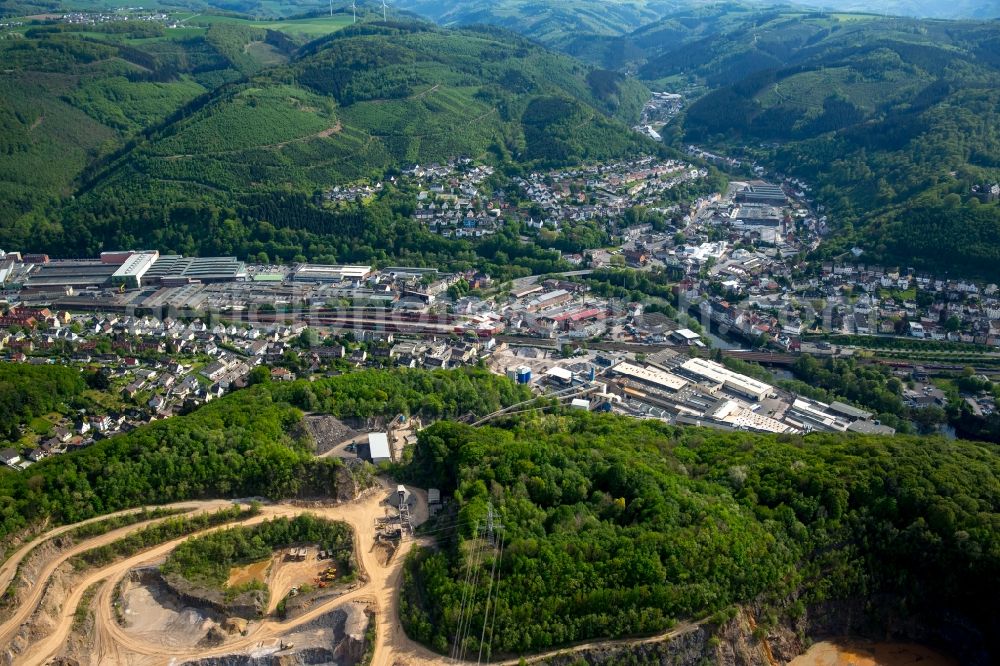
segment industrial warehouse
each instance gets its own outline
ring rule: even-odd
[[[789,393],[753,378],[733,371],[719,363],[702,358],[690,358],[669,349],[648,357],[645,365],[625,359],[611,366],[604,374],[609,378],[608,393],[620,399],[612,405],[615,411],[668,419],[678,424],[709,426],[722,429],[791,434],[817,431],[836,432],[850,431],[863,433],[891,435],[896,431],[873,420],[873,414],[838,402],[828,404]]]
[[[558,351],[521,346],[501,349],[494,353],[490,363],[494,371],[503,371],[514,382],[531,386],[541,395],[557,399],[574,408],[608,411],[643,418],[653,418],[677,424],[703,426],[726,430],[786,434],[802,434],[810,432],[855,432],[890,436],[896,431],[874,419],[873,413],[839,402],[828,404],[797,395],[732,370],[723,364],[674,349],[665,349],[637,360],[636,355],[626,352],[582,352],[570,358],[561,358]]]
[[[206,283],[239,281],[248,278],[245,264],[234,257],[209,257],[197,258],[174,255],[161,255],[156,251],[121,251],[103,253],[99,259],[55,261],[46,260],[36,264],[30,269],[24,286],[29,289],[43,289],[53,291],[81,290],[108,287],[133,290],[149,286],[175,286],[197,282]]]

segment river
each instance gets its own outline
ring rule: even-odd
[[[920,645],[907,643],[877,643],[862,641],[823,641],[815,643],[807,652],[789,662],[790,666],[958,666],[958,661]]]

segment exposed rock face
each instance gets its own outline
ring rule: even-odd
[[[973,666],[986,666],[997,662],[995,638],[988,637],[966,617],[950,609],[938,607],[933,615],[902,609],[898,597],[883,595],[869,600],[852,600],[828,602],[810,607],[803,621],[804,633],[815,639],[854,636],[874,640],[891,640],[906,641],[922,644],[953,656],[962,664]],[[994,637],[1000,631],[1000,619],[993,617]]]
[[[548,659],[543,663],[553,666],[573,666],[582,662],[589,664],[656,664],[675,666],[697,666],[712,664],[727,666],[771,666],[781,662],[770,655],[770,645],[753,637],[753,619],[748,613],[742,612],[734,619],[720,627],[715,625],[701,625],[668,641],[641,643],[630,645],[610,644],[581,651],[570,651]]]
[[[187,662],[186,666],[314,666],[332,664],[344,665],[337,661],[331,650],[320,648],[304,648],[300,650],[264,656],[236,655],[230,655],[202,659],[194,662]]]
[[[660,664],[695,665],[717,663],[709,656],[712,651],[709,645],[710,633],[705,627],[699,627],[670,641],[647,643],[629,646],[609,644],[582,651],[571,651],[546,659],[543,663],[553,666],[571,666],[584,662],[588,664]]]
[[[357,604],[348,604],[343,608],[332,611],[300,627],[282,639],[285,644],[294,646],[286,650],[275,651],[267,654],[234,654],[188,662],[183,666],[353,666],[359,663],[365,652],[365,633],[369,622],[363,607]]]
[[[267,594],[261,590],[251,590],[240,595],[231,601],[227,601],[222,591],[209,589],[193,584],[180,575],[163,575],[157,568],[143,570],[143,575],[148,577],[148,580],[164,586],[180,600],[182,604],[210,609],[221,616],[233,616],[253,618],[262,616],[267,606]]]
[[[761,628],[758,620],[765,615],[763,607],[752,605],[741,609],[734,618],[721,625],[703,624],[669,641],[629,644],[612,643],[583,650],[570,650],[540,662],[552,666],[574,666],[581,663],[594,665],[615,664],[659,664],[663,666],[699,666],[711,664],[726,666],[774,666],[787,663],[806,651],[811,641],[831,638],[852,637],[878,641],[902,641],[923,644],[954,656],[960,663],[975,666],[987,666],[992,663],[989,643],[979,631],[959,615],[942,611],[930,619],[900,612],[897,599],[883,597],[870,600],[852,600],[822,603],[808,609],[803,616],[794,620],[786,618],[775,627]]]
[[[7,666],[16,662],[19,655],[23,654],[29,647],[42,638],[50,634],[55,628],[62,609],[63,600],[68,596],[73,585],[73,568],[67,563],[62,563],[44,583],[44,590],[39,603],[30,616],[19,628],[17,633],[7,645],[0,646],[0,666]]]

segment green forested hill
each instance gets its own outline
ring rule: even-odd
[[[682,0],[504,0],[464,0],[460,2],[429,0],[401,0],[397,6],[443,24],[462,26],[474,24],[496,25],[515,31],[554,48],[561,48],[581,35],[622,35],[661,18],[668,11],[687,4]]]
[[[305,494],[334,494],[342,465],[336,458],[315,458],[313,443],[300,425],[302,410],[313,410],[348,417],[390,416],[418,413],[430,418],[455,417],[468,413],[483,415],[528,398],[528,389],[482,369],[453,371],[366,371],[308,382],[259,385],[216,400],[190,414],[152,423],[77,451],[47,458],[20,473],[0,466],[0,543],[22,530],[45,521],[67,523],[130,507],[205,497],[244,497],[263,494],[277,499]],[[28,368],[0,363],[0,399],[4,416],[15,426],[35,409],[43,409],[77,391],[79,380],[69,368]],[[51,396],[37,395],[48,388]]]
[[[611,73],[599,74],[567,56],[556,55],[518,36],[492,28],[448,30],[421,23],[361,24],[305,45],[285,64],[263,68],[244,65],[237,56],[225,56],[245,77],[223,85],[176,111],[166,122],[146,130],[125,148],[88,168],[74,202],[48,216],[45,224],[21,225],[2,238],[9,245],[97,251],[100,247],[143,245],[186,252],[247,253],[250,241],[267,243],[286,230],[297,237],[284,237],[281,244],[308,256],[342,256],[360,241],[393,256],[392,240],[405,234],[355,220],[373,213],[362,211],[336,215],[318,208],[316,193],[329,186],[379,174],[406,164],[440,162],[460,156],[540,167],[627,156],[657,150],[657,145],[629,130],[624,122],[636,119],[644,99],[644,88],[633,80]],[[205,38],[220,53],[241,52],[233,46],[248,38],[232,31],[214,39],[211,28]],[[206,223],[220,226],[232,219],[231,228],[206,235]],[[380,237],[361,239],[359,225]],[[272,231],[261,231],[256,224],[265,222]]]
[[[881,14],[930,18],[958,19],[969,18],[1000,18],[1000,6],[991,0],[881,0],[875,5],[864,0],[821,0],[810,5],[840,10],[867,12],[876,11]]]
[[[997,92],[1000,82],[1000,23],[896,20],[870,15],[802,14],[777,11],[771,16],[650,59],[640,71],[657,86],[703,86],[711,90],[690,107],[673,135],[676,140],[713,146],[750,155],[813,184],[839,235],[823,249],[831,255],[857,244],[868,252],[866,259],[930,270],[995,279],[1000,253],[1000,209],[971,196],[973,186],[1000,182],[1000,113]]]
[[[412,467],[413,480],[454,494],[459,510],[433,529],[443,548],[417,554],[408,564],[403,613],[409,634],[445,653],[455,638],[464,597],[467,624],[481,628],[489,590],[496,617],[484,634],[495,652],[525,654],[585,639],[655,633],[680,620],[699,619],[732,605],[762,599],[773,624],[783,617],[800,618],[809,606],[825,601],[881,598],[909,621],[938,625],[956,622],[972,629],[965,644],[952,646],[965,663],[982,662],[982,647],[996,650],[994,599],[1000,577],[1000,452],[991,445],[911,437],[880,438],[837,435],[777,437],[669,427],[659,423],[607,416],[578,415],[518,421],[499,429],[439,423],[421,432]],[[503,526],[503,556],[474,539],[476,523],[483,525],[489,500]],[[467,632],[467,650],[477,654],[481,632]]]
[[[167,120],[172,114],[218,86],[239,79],[258,65],[252,56],[243,54],[243,44],[256,40],[281,42],[265,30],[250,31],[229,25],[168,30],[159,25],[112,23],[83,32],[83,26],[51,25],[31,26],[0,40],[0,206],[4,242],[8,244],[47,226],[41,211],[55,211],[64,199],[73,194],[81,174],[102,156],[120,148],[136,135]],[[238,40],[239,49],[229,47]]]
[[[206,90],[193,77],[179,76],[164,80],[155,73],[159,63],[154,55],[127,46],[65,34],[29,31],[27,38],[0,40],[0,59],[4,64],[0,79],[0,219],[12,220],[47,198],[57,199],[70,193],[73,180],[100,153],[111,148],[131,130],[163,119],[168,113]]]

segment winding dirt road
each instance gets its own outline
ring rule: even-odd
[[[8,645],[17,633],[22,623],[28,620],[40,602],[46,588],[45,583],[60,565],[76,555],[96,547],[110,543],[142,528],[168,519],[176,515],[141,522],[113,530],[93,539],[82,541],[67,549],[60,552],[59,556],[45,563],[37,576],[36,583],[30,585],[29,594],[0,626],[0,645]],[[33,540],[21,548],[3,564],[0,573],[0,582],[4,590],[13,579],[21,562],[35,547],[53,538],[82,525],[107,519],[110,515],[54,529]],[[216,500],[201,502],[188,502],[174,505],[170,508],[185,509],[198,513],[217,510],[232,504],[231,502]],[[120,512],[111,516],[140,512],[142,508],[131,511]]]
[[[121,628],[114,617],[112,599],[117,583],[133,569],[160,561],[179,544],[193,537],[229,527],[225,525],[211,528],[164,543],[103,568],[91,570],[74,582],[71,592],[62,600],[54,629],[20,655],[10,655],[13,664],[45,664],[62,650],[72,629],[74,614],[86,590],[96,583],[100,583],[95,599],[94,663],[164,664],[241,652],[275,643],[285,634],[344,604],[358,602],[372,604],[378,614],[376,664],[391,664],[418,657],[422,663],[442,663],[439,656],[410,641],[390,618],[395,618],[398,606],[397,589],[401,581],[402,563],[414,540],[405,541],[387,566],[379,564],[373,546],[375,542],[375,520],[386,515],[387,510],[384,500],[390,488],[386,482],[379,489],[354,502],[332,507],[279,504],[262,506],[261,514],[239,524],[250,525],[275,517],[292,517],[305,513],[345,522],[353,528],[359,565],[367,582],[346,594],[331,599],[288,621],[266,620],[252,624],[248,635],[235,638],[216,648],[165,649],[162,644],[146,642]],[[121,528],[79,543],[46,562],[30,594],[11,617],[0,625],[0,645],[7,645],[34,613],[43,599],[47,581],[61,564],[80,552],[112,542],[155,521],[147,522]],[[54,529],[26,544],[3,565],[0,575],[11,580],[19,564],[36,545],[71,529],[76,525]],[[211,502],[189,502],[171,506],[199,511],[211,511],[232,504],[225,501]],[[414,512],[415,522],[426,520],[426,494],[416,491],[418,505]]]
[[[282,504],[264,505],[259,515],[238,524],[251,525],[276,517],[293,517],[307,512],[352,526],[358,563],[364,583],[340,596],[320,602],[306,612],[286,621],[267,619],[252,623],[246,636],[233,637],[218,647],[169,647],[125,630],[116,621],[113,606],[114,589],[130,570],[162,561],[177,545],[193,537],[232,526],[224,524],[167,542],[102,568],[90,570],[74,581],[72,589],[60,605],[53,629],[19,655],[7,654],[11,664],[45,664],[63,650],[72,630],[74,614],[87,588],[99,584],[94,600],[95,616],[91,664],[173,665],[200,658],[248,652],[277,645],[282,636],[348,603],[364,603],[375,609],[377,622],[373,666],[413,665],[418,666],[442,665],[451,661],[408,639],[399,622],[400,593],[404,558],[415,544],[430,545],[430,539],[405,539],[388,564],[381,565],[375,551],[375,521],[390,512],[384,501],[393,487],[383,480],[380,487],[355,501],[331,507]],[[154,521],[148,521],[116,530],[73,546],[47,562],[27,601],[0,628],[0,644],[6,647],[43,600],[47,579],[74,554],[114,541]],[[532,657],[531,662],[554,654],[582,651],[598,645],[634,644],[664,640],[696,628],[688,623],[659,636],[636,640],[587,643]],[[33,546],[76,526],[53,529],[26,545],[0,568],[0,577],[24,558]],[[416,525],[427,519],[426,493],[412,488],[417,500],[412,516]],[[172,506],[200,512],[215,510],[232,502],[186,502]],[[512,660],[502,664],[516,664],[518,660]]]

